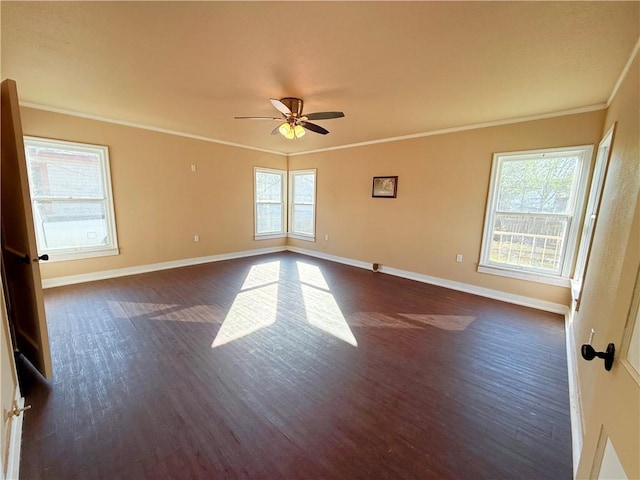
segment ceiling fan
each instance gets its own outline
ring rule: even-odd
[[[344,117],[344,112],[317,112],[303,115],[303,100],[298,98],[287,97],[278,100],[273,98],[270,99],[273,106],[281,113],[281,117],[233,117],[237,119],[274,120],[278,120],[283,122],[270,132],[273,135],[279,133],[288,139],[300,138],[304,135],[306,130],[325,135],[330,132],[319,125],[309,122],[309,120],[323,120]]]

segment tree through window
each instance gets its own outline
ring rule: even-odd
[[[494,158],[490,194],[486,217],[480,266],[535,273],[559,277],[568,277],[579,223],[575,217],[581,213],[588,162],[591,158],[592,147],[578,147],[569,149],[533,151],[511,154],[496,154]]]

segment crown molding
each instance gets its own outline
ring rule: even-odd
[[[109,123],[162,133],[218,144],[257,151],[284,156],[288,155],[283,152],[271,150],[230,142],[208,137],[147,125],[134,122],[130,122],[97,115],[74,111],[35,103],[19,101],[19,105],[23,107],[72,116]]]
[[[399,141],[466,131],[471,130],[491,127],[525,122],[577,114],[601,110],[607,108],[606,103],[601,103],[593,105],[553,112],[528,116],[499,120],[443,129],[408,135],[387,138],[344,145],[288,154],[288,156],[297,156],[330,151],[344,149],[352,148]]]
[[[611,104],[620,86],[624,80],[637,54],[640,49],[640,37],[634,47],[615,85],[607,101],[606,105],[607,109]]]
[[[20,106],[49,112],[62,114],[99,121],[167,134],[240,148],[289,157],[332,151],[400,141],[459,132],[538,120],[590,112],[608,108],[608,103],[603,103],[576,108],[547,113],[479,123],[400,136],[386,138],[306,151],[289,153],[265,149],[221,140],[213,138],[132,122],[114,119],[106,117],[29,102],[20,102]],[[631,62],[633,55],[625,68],[625,75]],[[638,44],[633,52],[638,52]],[[623,76],[617,82],[621,83]]]

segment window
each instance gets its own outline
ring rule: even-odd
[[[51,261],[75,259],[118,254],[117,240],[110,178],[108,152],[108,147],[29,137],[25,137],[24,141],[34,221],[39,254],[49,254]]]
[[[494,154],[492,173],[479,271],[558,285],[569,286],[569,277],[584,198],[588,167],[592,154],[592,146]]]
[[[290,236],[296,237],[307,240],[315,240],[315,208],[316,186],[316,169],[310,170],[290,171],[290,221],[289,232]]]
[[[597,217],[599,211],[601,194],[604,186],[604,182],[610,154],[611,145],[615,127],[615,122],[599,145],[591,183],[578,251],[576,263],[572,280],[572,298],[577,301],[576,306],[576,312],[579,308],[579,301],[590,254],[592,240],[595,229]]]
[[[255,239],[273,238],[280,237],[285,235],[285,200],[286,172],[281,170],[277,170],[255,167],[254,170],[255,202]]]

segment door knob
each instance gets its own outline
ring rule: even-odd
[[[596,357],[600,358],[604,360],[604,364],[605,370],[610,371],[612,367],[614,359],[615,353],[615,347],[613,343],[609,343],[605,352],[598,352],[594,349],[592,345],[588,344],[583,344],[581,348],[581,354],[584,359],[588,361],[592,360]]]
[[[36,261],[47,261],[49,260],[49,256],[48,254],[44,254],[39,256],[38,256]]]

